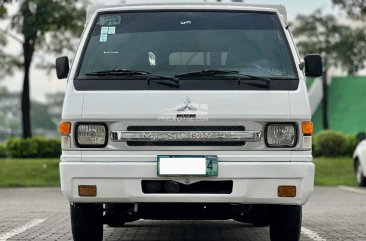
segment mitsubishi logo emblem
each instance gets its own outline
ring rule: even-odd
[[[193,111],[197,110],[195,109],[197,108],[194,108],[192,103],[191,102],[190,98],[188,96],[183,100],[183,104],[177,107],[177,111],[183,111],[187,109]]]

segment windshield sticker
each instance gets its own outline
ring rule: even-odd
[[[112,35],[115,34],[116,28],[115,26],[112,26],[108,28],[108,34]]]
[[[108,36],[107,34],[101,34],[100,37],[100,42],[107,42]]]
[[[101,35],[108,34],[109,30],[109,27],[102,27],[101,30]]]
[[[98,25],[102,26],[106,26],[119,25],[121,22],[121,16],[115,16],[112,15],[108,16],[101,16],[98,21]]]
[[[189,20],[185,20],[187,21],[181,21],[180,24],[183,25],[187,25],[187,24],[191,25],[193,23]]]
[[[107,26],[103,26],[105,27],[101,27],[100,43],[101,42],[107,42],[108,38],[108,35],[114,35],[115,33],[115,31],[116,27],[114,26],[109,27]]]
[[[102,53],[107,54],[119,54],[119,51],[105,51]]]
[[[148,52],[149,60],[149,65],[152,66],[156,66],[156,55],[152,52]]]

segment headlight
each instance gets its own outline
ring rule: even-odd
[[[105,125],[103,124],[90,124],[84,123],[82,124],[78,124],[76,130],[76,142],[78,146],[83,147],[102,147],[106,146],[107,142],[107,129]]]
[[[293,123],[290,124],[286,123],[275,123],[271,124],[267,124],[265,132],[266,139],[265,137],[266,145],[269,147],[292,147],[296,146],[297,138],[297,128],[295,124]]]

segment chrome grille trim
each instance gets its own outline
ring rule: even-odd
[[[153,142],[166,141],[208,141],[217,141],[230,142],[234,141],[253,142],[258,142],[262,140],[263,135],[262,131],[112,131],[110,134],[111,141],[115,142],[144,141],[148,142],[155,141]]]

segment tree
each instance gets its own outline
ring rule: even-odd
[[[334,5],[338,5],[347,11],[348,15],[355,19],[365,21],[366,11],[366,1],[364,0],[333,0]]]
[[[47,104],[38,102],[33,100],[31,103],[32,107],[31,115],[32,121],[32,128],[36,135],[43,134],[47,134],[52,136],[57,135],[56,127],[60,119],[62,104],[61,96],[63,98],[63,94],[56,93],[58,94],[50,94],[46,97],[51,100]],[[21,134],[20,107],[20,93],[8,91],[6,87],[0,87],[0,142],[7,138]],[[50,111],[56,109],[55,113]]]
[[[330,67],[337,67],[342,69],[349,74],[353,74],[359,70],[365,67],[366,49],[366,36],[365,31],[361,28],[353,28],[339,23],[333,15],[323,15],[321,11],[317,10],[311,15],[307,16],[301,15],[297,17],[292,27],[294,36],[297,41],[297,45],[300,51],[303,55],[311,53],[319,53],[322,57],[324,66],[322,79],[323,83],[323,129],[329,129],[328,118],[328,106],[327,102],[328,90],[328,86],[327,82],[328,76],[328,71]]]
[[[9,56],[3,51],[3,47],[5,47],[7,43],[5,36],[1,36],[0,34],[0,48],[1,46],[0,53],[0,67],[1,65],[0,72],[0,78],[10,74],[12,74],[12,69],[14,66],[18,66],[19,64],[16,58]]]
[[[19,94],[17,93],[12,93],[8,91],[5,87],[0,87],[0,142],[11,136],[15,136],[20,134],[20,115],[19,111],[20,107]]]
[[[66,49],[72,48],[70,43],[71,39],[80,36],[85,20],[85,9],[81,3],[77,3],[73,0],[0,0],[0,17],[10,19],[10,26],[6,29],[0,29],[2,35],[10,36],[14,40],[18,41],[22,47],[22,60],[18,60],[24,73],[22,97],[21,98],[22,121],[23,137],[27,138],[32,136],[31,130],[29,84],[30,80],[30,70],[34,55],[37,50],[43,50],[48,53],[59,53]],[[9,7],[15,4],[19,4],[19,10],[13,16],[9,16],[8,11]],[[8,58],[13,59],[17,56],[7,55]],[[12,28],[14,32],[6,30]]]

